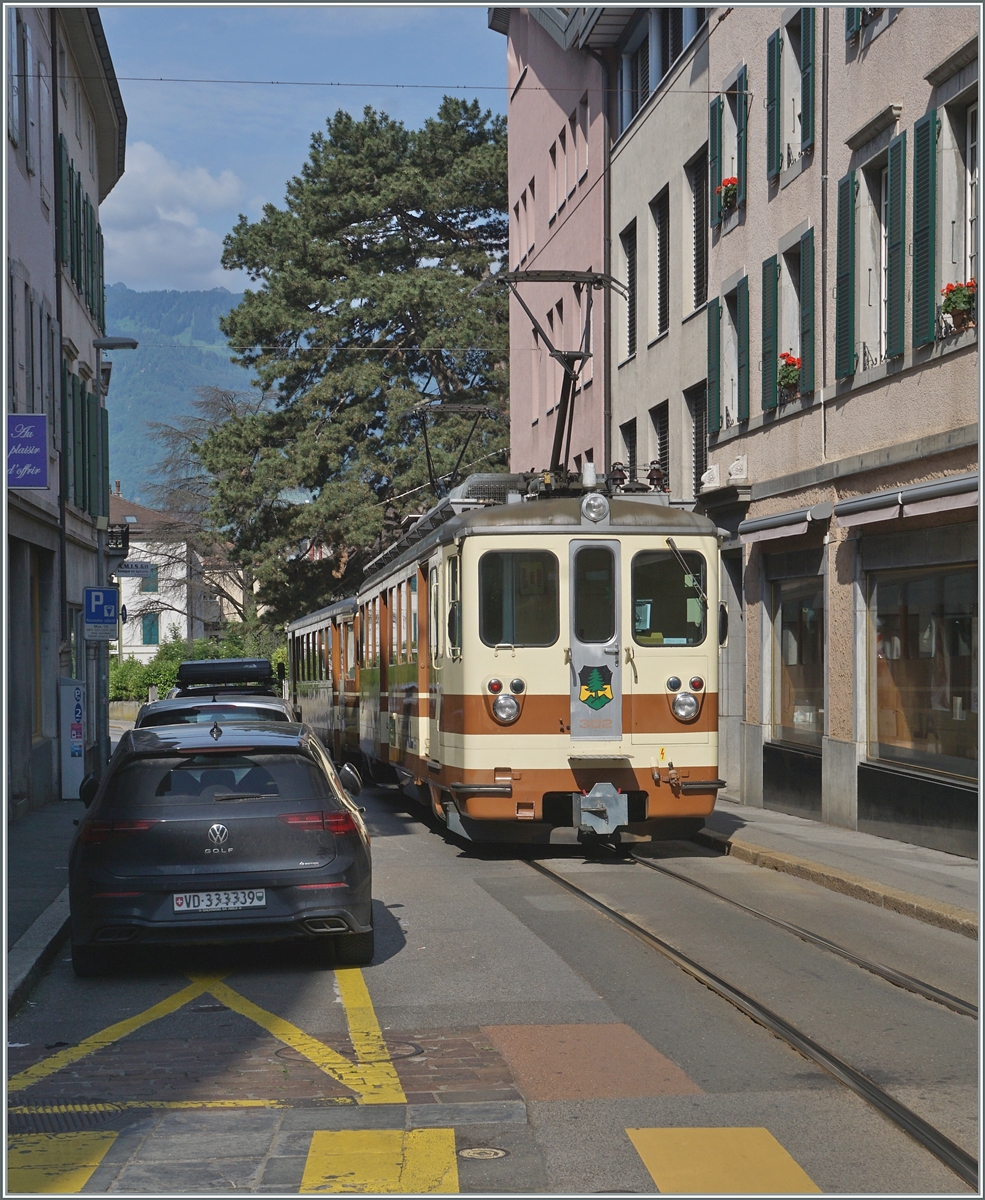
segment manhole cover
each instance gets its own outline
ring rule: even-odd
[[[474,1147],[472,1148],[465,1148],[458,1151],[458,1156],[466,1159],[481,1160],[492,1160],[507,1157],[509,1152],[501,1148],[489,1147]]]

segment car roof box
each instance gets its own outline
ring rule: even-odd
[[[182,662],[178,668],[177,683],[179,687],[259,683],[269,683],[273,676],[273,669],[269,660],[256,658],[242,659],[195,660]]]

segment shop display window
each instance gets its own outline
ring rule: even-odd
[[[824,581],[821,576],[805,579],[785,580],[774,584],[774,623],[775,633],[773,686],[773,739],[820,749],[824,728]]]
[[[869,574],[869,756],[957,776],[976,778],[978,755],[978,582],[974,567],[947,567],[923,572],[881,572]]]

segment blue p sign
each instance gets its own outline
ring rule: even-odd
[[[85,623],[94,625],[115,624],[117,620],[119,599],[118,589],[114,587],[85,588]]]

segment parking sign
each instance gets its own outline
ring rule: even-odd
[[[112,586],[85,589],[84,627],[85,639],[91,641],[114,640],[118,637],[119,588]]]

